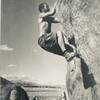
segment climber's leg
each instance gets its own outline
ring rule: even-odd
[[[51,33],[44,34],[44,35],[38,38],[38,43],[40,46],[40,47],[49,52],[62,56],[63,54],[63,53],[58,43],[58,38],[57,33],[55,33],[51,32]]]
[[[64,39],[64,36],[62,32],[60,31],[58,31],[57,34],[58,41],[58,45],[59,45],[61,49],[64,54],[63,56],[65,57],[67,61],[68,61],[72,60],[75,54],[74,52],[69,52],[66,50],[70,49],[65,47],[65,43],[68,45],[70,44],[68,42],[66,38],[66,42]],[[70,47],[71,46],[69,46],[69,47]]]
[[[38,43],[41,47],[47,51],[51,52],[52,53],[60,55],[65,57],[67,61],[69,61],[73,59],[75,53],[73,52],[69,52],[70,50],[69,49],[71,48],[69,43],[68,45],[68,42],[67,43],[68,46],[66,48],[63,34],[61,31],[56,32],[58,33],[53,33],[53,32],[46,34],[40,37],[39,36]]]
[[[63,53],[64,52],[66,51],[64,40],[63,33],[61,31],[57,31],[57,33],[58,43]]]

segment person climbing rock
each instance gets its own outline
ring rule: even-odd
[[[76,56],[76,49],[74,45],[70,44],[69,40],[64,36],[63,32],[59,31],[58,31],[55,33],[51,31],[51,27],[52,23],[60,23],[60,20],[57,18],[53,17],[54,14],[55,16],[56,11],[56,7],[58,2],[55,3],[53,8],[52,9],[51,11],[48,4],[44,2],[45,3],[41,3],[39,6],[39,10],[40,12],[38,21],[39,25],[40,34],[38,39],[38,43],[40,46],[42,48],[52,53],[53,53],[63,56],[68,60],[66,61],[69,61]]]

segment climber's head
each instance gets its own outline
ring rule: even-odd
[[[39,6],[39,10],[42,14],[42,12],[46,12],[50,11],[50,9],[47,3],[43,2],[45,3],[41,3]]]

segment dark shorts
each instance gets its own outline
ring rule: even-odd
[[[53,32],[45,34],[40,37],[39,36],[38,43],[40,46],[42,48],[49,52],[60,55],[63,55],[63,53],[60,48],[58,42],[57,34],[55,33],[51,33]]]

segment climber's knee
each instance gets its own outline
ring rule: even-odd
[[[58,37],[62,37],[62,32],[61,31],[57,31],[57,35]]]

